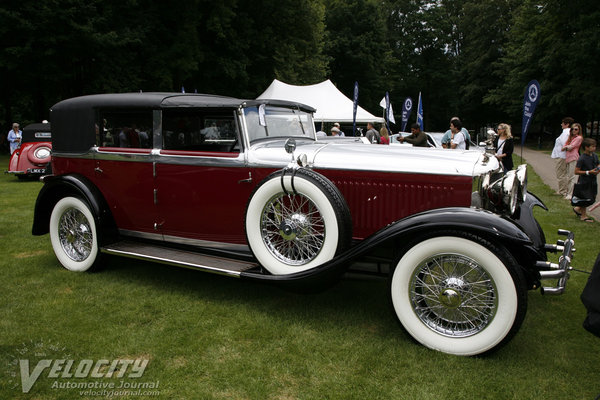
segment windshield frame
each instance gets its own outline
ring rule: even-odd
[[[244,134],[249,144],[268,139],[280,139],[290,138],[316,140],[316,133],[312,113],[297,106],[285,106],[269,104],[255,104],[242,108],[241,116],[243,120]],[[290,127],[297,123],[299,125],[290,133]],[[265,126],[260,122],[264,119]],[[287,125],[282,128],[283,123]]]

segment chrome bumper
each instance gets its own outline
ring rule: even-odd
[[[556,244],[545,244],[546,251],[557,253],[558,252],[563,252],[559,258],[558,264],[545,261],[538,261],[535,266],[541,269],[539,273],[540,275],[540,280],[557,279],[557,284],[553,287],[541,287],[542,294],[555,295],[560,295],[565,291],[566,283],[569,278],[569,272],[572,268],[571,263],[572,258],[575,251],[574,234],[570,231],[559,229],[558,234],[566,236],[566,240],[558,240]]]

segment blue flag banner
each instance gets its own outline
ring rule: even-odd
[[[353,104],[353,136],[356,136],[356,118],[358,103],[358,96],[359,92],[358,83],[356,80],[354,87]]]
[[[412,111],[413,104],[412,97],[408,97],[404,100],[402,112],[402,117],[401,132],[405,132],[406,126],[410,115]]]
[[[424,131],[423,113],[423,109],[421,96],[421,92],[419,92],[419,96],[417,114],[417,123],[419,123],[421,131]]]
[[[521,145],[524,145],[527,133],[530,126],[530,123],[536,107],[539,101],[541,94],[541,90],[539,82],[536,80],[532,80],[527,84],[525,93],[524,98],[523,113],[522,126]]]
[[[385,97],[385,119],[386,127],[388,131],[389,134],[391,134],[389,123],[390,105],[389,92],[386,92]]]

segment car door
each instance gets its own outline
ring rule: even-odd
[[[100,110],[98,121],[96,125],[98,146],[94,158],[94,177],[95,183],[106,199],[118,227],[124,234],[147,233],[156,233],[155,227],[157,216],[157,211],[153,200],[154,189],[152,145],[153,111],[148,109],[145,110]]]
[[[234,110],[189,109],[185,110],[165,109],[162,116],[162,128],[163,147],[157,159],[156,172],[157,202],[160,228],[165,240],[202,245],[215,245],[219,243],[242,244],[246,243],[243,223],[246,204],[253,186],[250,171],[246,165],[240,142],[239,126]]]

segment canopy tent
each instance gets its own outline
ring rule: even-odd
[[[314,116],[315,122],[353,122],[353,101],[347,97],[335,87],[333,83],[329,80],[313,85],[300,86],[290,85],[274,79],[271,85],[256,99],[275,99],[292,101],[302,103],[310,106],[316,109]],[[384,122],[383,118],[374,116],[359,106],[357,108],[356,122],[360,123],[375,122]]]

